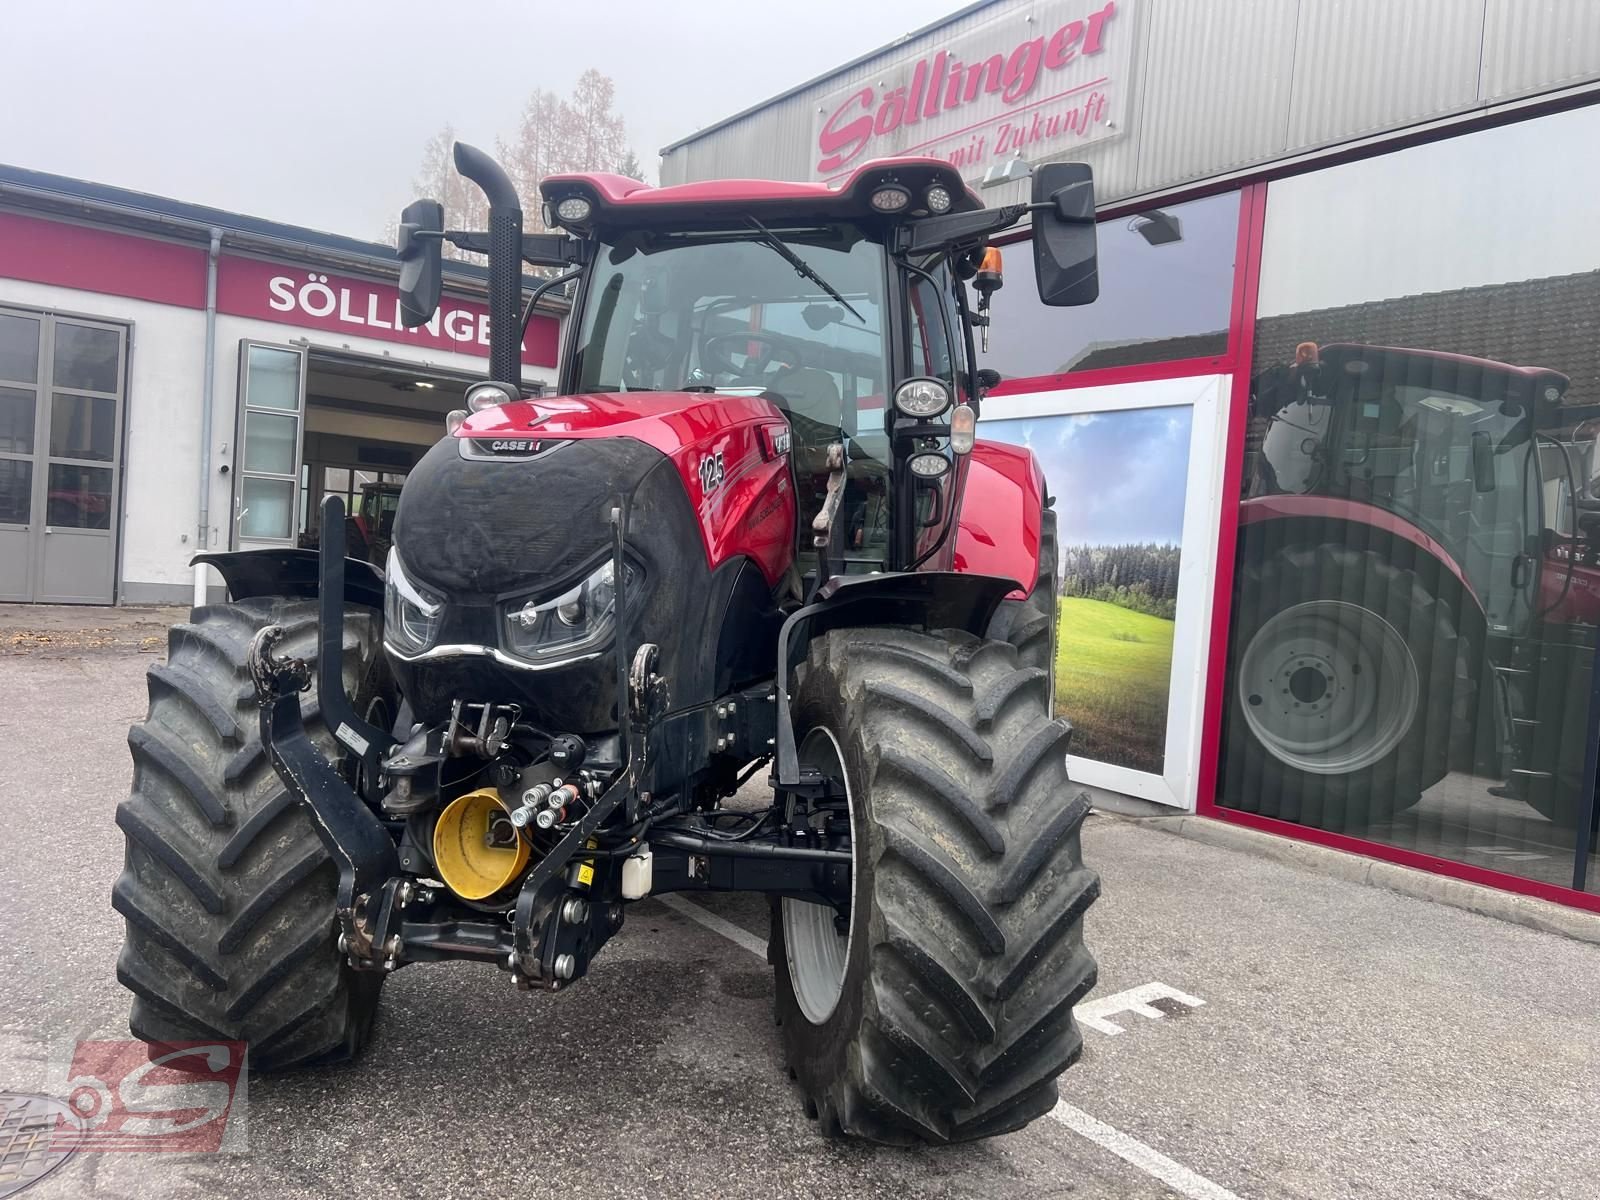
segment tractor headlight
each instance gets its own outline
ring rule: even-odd
[[[385,600],[385,638],[399,649],[410,652],[420,652],[430,647],[438,631],[444,601],[412,581],[405,573],[396,550],[391,548],[387,558]]]
[[[607,560],[578,585],[555,597],[542,600],[513,601],[505,607],[505,649],[519,657],[531,660],[565,657],[598,645],[608,636],[616,622],[616,589],[613,561]],[[629,563],[624,570],[625,587],[631,589],[638,576],[637,570]]]
[[[932,418],[944,412],[954,402],[950,388],[940,380],[931,378],[915,378],[907,380],[898,387],[894,394],[894,405],[904,415],[917,418]]]
[[[483,411],[488,408],[513,402],[520,399],[520,393],[514,386],[498,381],[480,381],[469,386],[465,393],[465,399],[468,409],[474,413]]]

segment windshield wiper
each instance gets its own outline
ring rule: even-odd
[[[828,296],[849,311],[863,325],[867,324],[861,314],[831,285],[780,239],[769,230],[754,216],[746,216],[747,223],[762,235],[760,241],[778,254],[795,269],[798,274],[824,290]]]

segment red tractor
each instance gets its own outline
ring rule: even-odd
[[[1055,518],[1030,452],[974,440],[975,415],[995,374],[975,368],[972,336],[998,278],[977,278],[989,237],[1031,214],[1040,293],[1047,304],[1082,304],[1096,295],[1092,184],[1086,167],[1058,163],[1035,173],[1032,203],[985,210],[947,162],[909,157],[865,164],[840,186],[731,180],[657,189],[615,175],[560,175],[542,183],[546,234],[524,235],[516,194],[500,167],[460,144],[455,163],[489,197],[490,231],[445,232],[439,204],[420,200],[403,213],[399,246],[407,320],[435,317],[443,240],[489,255],[491,370],[403,484],[384,572],[345,556],[342,500],[324,501],[320,549],[203,555],[227,580],[229,603],[197,609],[150,675],[150,716],[132,730],[134,792],[118,811],[128,855],[114,898],[128,925],[118,976],[133,993],[132,1032],[148,1042],[245,1038],[257,1069],[289,1068],[352,1055],[369,1034],[386,974],[413,963],[457,958],[497,965],[522,987],[560,992],[583,977],[634,901],[669,892],[754,891],[769,896],[777,1013],[802,1102],[825,1129],[889,1143],[965,1141],[1019,1128],[1056,1104],[1056,1076],[1081,1053],[1072,1008],[1096,980],[1080,923],[1099,886],[1078,845],[1088,801],[1068,786],[1066,722],[1052,717]],[[564,281],[575,289],[557,396],[523,397],[518,336],[539,293]],[[770,789],[755,807],[726,803],[764,766]],[[522,264],[556,269],[523,305]]]
[[[1579,411],[1562,404],[1569,380],[1559,372],[1440,352],[1362,345],[1301,343],[1292,365],[1269,369],[1253,381],[1253,415],[1267,423],[1243,503],[1235,600],[1237,658],[1231,678],[1224,752],[1225,790],[1279,804],[1273,814],[1337,830],[1386,820],[1455,768],[1506,779],[1496,793],[1522,799],[1551,820],[1571,826],[1580,805],[1594,631],[1600,611],[1600,571],[1589,541],[1600,507],[1578,462],[1592,458],[1592,437],[1572,436]]]

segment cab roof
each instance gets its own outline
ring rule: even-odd
[[[587,197],[597,210],[585,226],[687,224],[734,215],[753,215],[769,220],[814,219],[837,220],[863,218],[902,220],[928,215],[927,194],[935,185],[943,188],[951,200],[947,212],[967,212],[984,206],[950,163],[934,157],[907,157],[874,159],[858,167],[836,188],[822,183],[742,179],[721,179],[656,188],[631,178],[608,173],[549,175],[539,188],[548,210],[572,195]],[[910,192],[910,201],[898,211],[884,212],[871,207],[872,194],[892,185]]]

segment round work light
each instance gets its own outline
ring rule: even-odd
[[[481,381],[472,385],[466,390],[465,399],[468,408],[473,412],[480,412],[488,408],[508,403],[520,399],[520,393],[510,385],[496,381]]]

